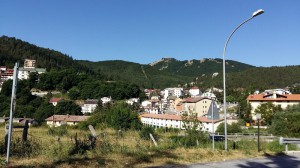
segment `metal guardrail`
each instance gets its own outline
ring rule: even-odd
[[[285,144],[285,151],[288,152],[288,144],[300,144],[300,138],[286,138],[280,137],[279,140],[280,145],[281,144]]]
[[[229,133],[228,135],[228,139],[231,140],[238,141],[244,139],[251,139],[256,140],[258,136],[258,133]],[[278,137],[272,134],[262,133],[261,135],[260,133],[260,138],[264,139],[266,141],[272,141]],[[224,134],[218,133],[213,134],[216,136],[224,136]],[[212,134],[209,135],[212,136]]]

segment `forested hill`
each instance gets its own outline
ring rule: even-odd
[[[260,89],[281,88],[297,86],[300,84],[300,66],[288,66],[280,67],[275,66],[271,67],[260,67],[249,69],[239,72],[234,72],[226,74],[226,85],[230,88],[248,88],[250,87],[256,89]],[[217,77],[213,78],[205,76],[202,77],[198,80],[206,81],[202,83],[207,87],[214,86],[221,88],[223,79],[222,75],[218,75]]]
[[[222,69],[223,65],[222,59],[210,59],[206,58],[199,60],[194,60],[196,59],[190,60],[180,61],[173,58],[164,58],[160,60],[150,64],[150,65],[156,69],[160,70],[162,72],[167,72],[173,74],[188,76],[192,77],[196,77],[204,75],[207,75],[215,73],[222,73]],[[230,60],[226,60],[226,72],[239,72],[247,69],[254,68],[254,66]]]
[[[37,60],[37,68],[46,68],[48,71],[53,68],[58,69],[73,69],[79,71],[87,71],[91,72],[90,69],[78,63],[69,56],[60,52],[49,49],[43,48],[37,46],[21,40],[17,39],[13,37],[2,36],[0,39],[0,65],[4,65],[10,68],[14,66],[15,62],[19,62],[22,67],[25,59],[33,59]]]
[[[197,82],[196,79],[204,76],[207,77],[212,77],[213,74],[222,74],[222,59],[206,59],[200,60],[180,61],[173,58],[164,58],[151,64],[144,65],[136,63],[128,62],[119,60],[94,62],[88,61],[80,61],[78,62],[92,69],[97,72],[101,72],[109,76],[113,80],[120,80],[132,83],[138,84],[144,88],[150,87],[159,88],[174,87],[180,85],[188,84],[192,82]],[[228,60],[226,63],[227,72],[240,72],[255,67],[250,65]],[[206,83],[206,80],[203,82]]]
[[[0,39],[0,65],[4,65],[10,68],[18,61],[22,67],[24,59],[33,59],[37,60],[37,67],[47,68],[48,73],[50,69],[55,69],[59,72],[61,70],[71,69],[77,71],[88,72],[94,80],[96,75],[98,79],[113,81],[124,81],[130,84],[136,84],[143,88],[160,88],[173,87],[194,82],[202,88],[213,87],[222,87],[222,59],[208,59],[179,61],[173,58],[164,58],[158,61],[146,65],[130,62],[117,60],[113,61],[104,61],[96,62],[75,60],[69,56],[53,50],[39,47],[24,41],[11,37],[2,36]],[[250,86],[260,88],[273,88],[290,86],[294,84],[300,83],[300,66],[272,67],[257,67],[235,61],[226,60],[226,66],[227,86],[231,88],[246,88]]]
[[[166,72],[162,72],[156,69],[149,65],[144,65],[136,63],[123,61],[119,60],[115,60],[113,61],[102,61],[98,62],[84,61],[77,61],[80,63],[92,69],[97,72],[105,74],[112,80],[119,80],[131,83],[137,84],[143,88],[158,88],[173,87],[179,84],[183,85],[184,84],[189,82],[193,80],[193,77],[176,75]]]

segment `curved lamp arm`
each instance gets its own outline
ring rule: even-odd
[[[230,40],[233,35],[241,26],[255,17],[259,15],[264,13],[264,10],[260,9],[256,11],[255,11],[250,18],[249,18],[237,26],[232,32],[228,38],[224,46],[223,55],[223,95],[224,95],[223,99],[223,103],[224,119],[225,139],[225,148],[226,152],[228,150],[227,145],[227,120],[226,103],[226,91],[225,74],[225,60],[226,48]]]

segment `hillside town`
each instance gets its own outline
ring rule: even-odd
[[[199,129],[210,133],[215,132],[220,124],[224,122],[223,104],[218,99],[213,92],[222,92],[223,90],[215,88],[207,90],[202,92],[200,88],[196,86],[193,86],[189,88],[178,87],[161,89],[145,89],[144,92],[146,96],[146,100],[141,100],[138,98],[132,98],[125,100],[126,103],[133,106],[134,105],[139,107],[138,113],[139,113],[142,124],[158,128],[166,128],[185,129],[182,115],[186,114],[191,115],[195,115],[201,124]],[[256,123],[256,109],[262,104],[267,103],[271,103],[284,109],[290,106],[300,104],[300,94],[293,94],[289,91],[284,89],[270,89],[262,92],[256,91],[247,97],[247,101],[251,106],[251,115],[254,123],[247,123],[247,127]],[[73,100],[81,109],[82,116],[77,116],[68,114],[64,115],[52,115],[45,119],[46,125],[58,127],[64,124],[71,125],[75,125],[82,121],[87,120],[94,112],[99,104],[100,102],[104,106],[107,104],[112,104],[115,102],[109,94],[107,97],[102,97],[99,99]],[[46,73],[46,68],[36,68],[36,60],[29,59],[25,59],[24,66],[18,69],[18,80],[25,80],[29,79],[30,73],[35,73],[39,74]],[[5,81],[13,79],[13,69],[9,69],[2,65],[0,74],[1,78],[1,86]],[[237,123],[240,116],[235,112],[233,113],[227,113],[227,123]],[[32,89],[31,94],[35,96],[43,97],[47,95],[49,91],[44,91]],[[48,102],[55,107],[61,101],[65,99],[61,97],[52,97]],[[227,103],[227,109],[234,109],[237,111],[239,103]],[[26,119],[26,115],[24,118],[17,118],[13,121],[21,123]],[[1,117],[1,122],[7,121],[9,117]],[[30,118],[32,124],[35,118]],[[52,93],[61,93],[57,91],[52,91]]]
[[[300,66],[299,62],[300,22],[300,0],[278,1],[221,1],[216,0],[202,1],[198,0],[154,1],[149,0],[77,1],[11,1],[1,1],[0,71],[0,167],[15,168],[173,168],[282,168],[300,168]]]

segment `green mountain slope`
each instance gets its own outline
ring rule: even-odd
[[[103,73],[110,77],[111,80],[120,80],[125,81],[130,83],[134,83],[146,88],[152,87],[157,88],[176,86],[179,84],[184,84],[192,80],[192,77],[182,76],[171,74],[167,72],[162,72],[154,68],[149,65],[143,65],[136,63],[123,61],[119,60],[113,61],[102,61],[98,62],[82,61],[77,61],[81,64],[89,67],[93,69],[94,71]]]
[[[90,69],[78,63],[69,56],[60,52],[49,49],[43,48],[15,38],[13,37],[2,36],[0,39],[0,65],[4,65],[11,68],[14,66],[15,62],[19,62],[22,67],[25,59],[33,59],[37,60],[36,66],[40,68],[47,68],[48,71],[53,68],[58,69],[68,69],[70,68],[79,71],[93,72]]]
[[[204,75],[207,75],[215,73],[221,73],[222,71],[223,66],[222,59],[208,59],[183,61],[179,61],[173,58],[164,58],[159,61],[149,64],[153,67],[163,72],[168,72],[172,74],[183,75],[185,76],[196,77]],[[255,67],[250,65],[242,63],[236,61],[226,60],[226,72],[236,72],[241,71]]]
[[[147,65],[142,65],[137,63],[122,61],[103,61],[97,62],[73,60],[73,58],[65,54],[46,48],[42,48],[15,38],[3,36],[0,39],[0,65],[4,65],[12,68],[16,61],[22,66],[24,59],[37,59],[37,67],[44,67],[48,70],[53,69],[59,70],[72,69],[78,71],[88,72],[98,78],[100,73],[104,79],[119,81],[124,81],[130,83],[137,84],[143,88],[159,88],[174,87],[194,82],[202,88],[209,87],[217,87],[222,88],[222,59],[209,59],[181,61],[171,58],[165,58]],[[300,66],[272,67],[258,67],[230,60],[226,60],[226,66],[227,86],[233,88],[247,87],[270,88],[285,87],[296,83],[300,83]]]
[[[282,88],[286,87],[291,86],[300,82],[300,66],[291,66],[279,67],[273,66],[275,67],[260,67],[248,69],[240,72],[234,72],[226,74],[226,85],[230,88],[245,88],[250,87],[259,89]],[[199,79],[205,87],[215,86],[221,88],[222,86],[223,79],[222,75],[218,75],[218,76],[214,78],[208,77],[202,77]]]
[[[82,61],[78,61],[82,64],[93,69],[95,71],[100,71],[105,74],[109,75],[113,80],[121,80],[138,84],[144,87],[153,87],[157,88],[174,87],[180,85],[188,84],[192,82],[196,82],[196,78],[207,76],[211,77],[214,73],[218,74],[222,73],[222,59],[209,59],[185,61],[180,61],[173,58],[163,58],[163,59],[153,63],[147,65],[143,65],[136,63],[129,62],[116,60],[114,61],[102,61],[98,62]],[[248,69],[255,67],[253,66],[241,63],[234,61],[226,61],[227,72],[239,72]]]

